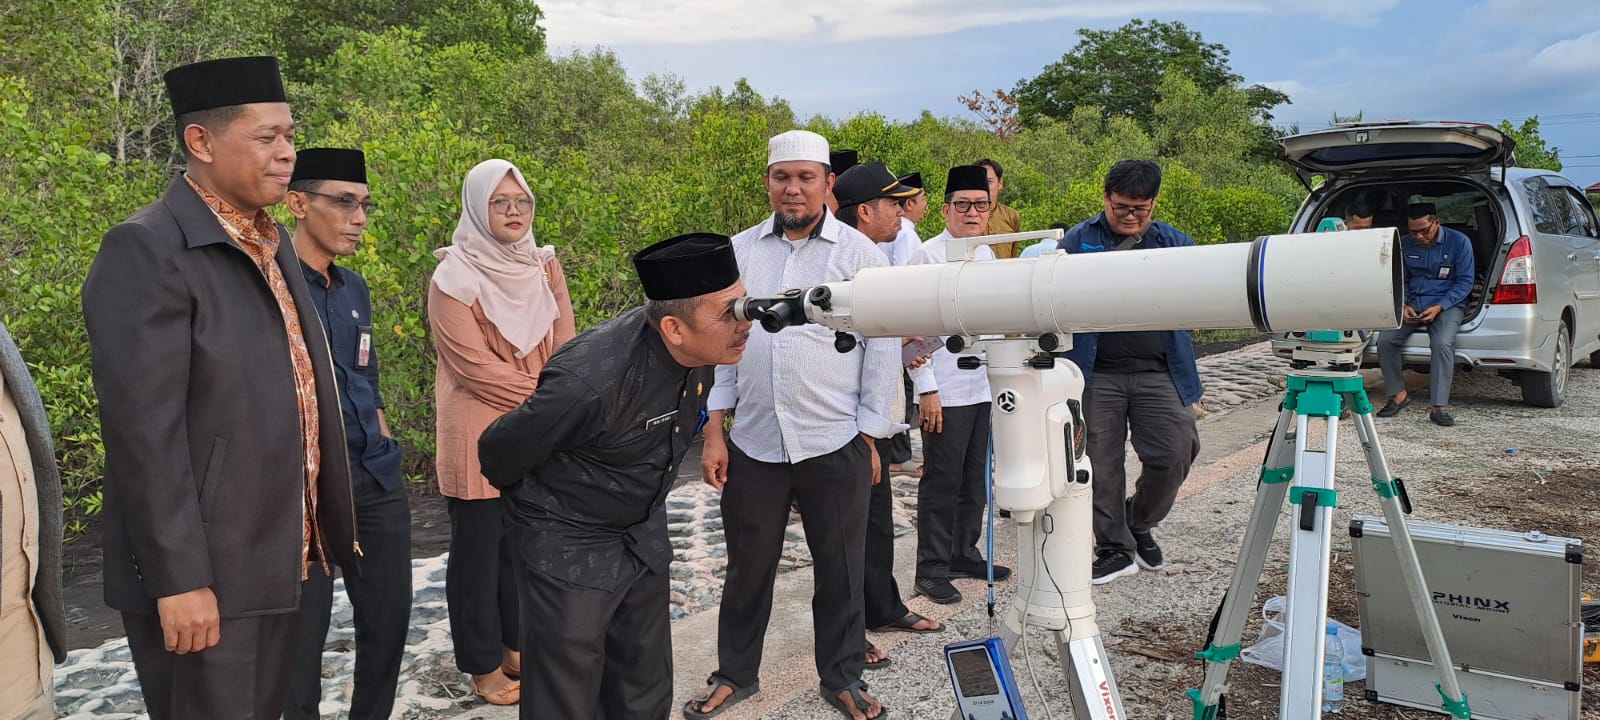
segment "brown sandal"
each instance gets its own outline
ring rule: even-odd
[[[471,678],[470,682],[473,692],[490,705],[502,706],[517,705],[520,700],[520,680],[510,680],[507,685],[492,693],[486,694],[480,689],[476,678]]]
[[[520,667],[514,668],[503,663],[500,668],[500,671],[508,678],[512,680],[520,680]]]

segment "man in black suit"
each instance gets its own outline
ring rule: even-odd
[[[287,233],[264,210],[284,199],[294,164],[293,125],[275,57],[216,60],[173,69],[165,77],[188,167],[161,198],[107,232],[82,290],[106,452],[104,554],[105,602],[121,612],[148,710],[152,719],[276,719],[282,711],[295,649],[300,590],[312,567],[326,570],[333,562],[355,573],[356,541],[347,450],[328,344]]]

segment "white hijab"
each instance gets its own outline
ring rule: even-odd
[[[560,311],[543,266],[556,256],[552,248],[537,246],[532,231],[532,212],[528,217],[528,230],[521,239],[509,244],[498,242],[490,233],[489,202],[497,186],[509,173],[531,200],[534,196],[519,170],[511,163],[502,159],[491,159],[478,164],[467,173],[463,186],[461,215],[453,235],[453,244],[436,250],[434,254],[440,261],[432,280],[447,295],[469,306],[480,302],[487,318],[517,350],[516,357],[525,357],[547,336]]]

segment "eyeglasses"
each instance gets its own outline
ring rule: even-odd
[[[341,211],[347,213],[352,213],[359,208],[369,215],[375,212],[378,208],[378,204],[370,200],[362,201],[350,196],[329,194],[306,190],[301,192],[305,194],[319,197],[329,200]]]
[[[954,210],[959,213],[965,213],[971,210],[975,210],[979,212],[987,212],[993,205],[992,201],[988,200],[969,201],[965,200],[956,200],[949,203]]]
[[[1153,209],[1153,205],[1148,205],[1134,206],[1119,204],[1113,204],[1110,209],[1114,215],[1125,216],[1146,217],[1150,215]]]
[[[534,206],[534,201],[526,196],[513,201],[506,198],[497,198],[490,201],[489,206],[492,211],[498,214],[504,215],[509,214],[510,208],[514,205],[519,214],[525,214],[531,212]]]
[[[1430,234],[1433,229],[1437,226],[1437,220],[1429,220],[1426,224],[1419,228],[1410,228],[1408,224],[1408,233],[1415,237],[1425,237]]]

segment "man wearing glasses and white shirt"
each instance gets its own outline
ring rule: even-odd
[[[951,582],[955,578],[987,578],[986,560],[976,548],[982,534],[987,480],[985,470],[990,441],[990,388],[984,371],[958,369],[955,356],[940,347],[927,365],[912,371],[918,401],[925,462],[924,475],[918,487],[918,541],[915,590],[939,604],[959,603],[963,597]],[[943,210],[947,230],[925,242],[913,256],[909,265],[946,263],[949,240],[985,235],[994,205],[984,166],[956,166],[948,171]],[[978,246],[974,256],[981,261],[996,259],[989,245]],[[996,565],[994,577],[997,582],[1010,576],[1010,568]]]
[[[1153,571],[1163,565],[1162,551],[1151,533],[1171,508],[1199,450],[1196,419],[1190,407],[1202,394],[1190,332],[1186,331],[1145,331],[1141,332],[1075,333],[1066,356],[1081,368],[1087,380],[1084,403],[1088,433],[1088,454],[1094,469],[1094,529],[1097,549],[1093,569],[1095,585],[1137,573],[1140,566]],[[1189,235],[1153,218],[1162,174],[1156,163],[1142,160],[1124,160],[1111,167],[1105,182],[1104,212],[1068,230],[1058,247],[1069,253],[1148,249],[1195,245]],[[1126,497],[1125,447],[1130,438],[1142,466],[1133,497]]]

